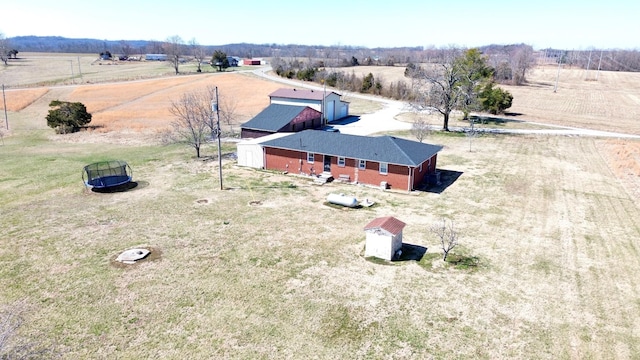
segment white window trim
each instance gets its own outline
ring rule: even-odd
[[[365,170],[366,168],[366,160],[360,159],[358,161],[358,169],[361,170]]]
[[[388,163],[384,162],[380,162],[379,165],[379,173],[384,175],[388,174]],[[384,165],[385,171],[383,171],[383,163]]]
[[[345,157],[338,157],[337,161],[337,165],[340,167],[345,167],[346,163],[346,161]]]
[[[307,155],[307,162],[310,163],[314,163],[314,153],[312,153],[308,152]]]
[[[423,166],[422,162],[419,166],[419,172],[421,173],[423,170]]]

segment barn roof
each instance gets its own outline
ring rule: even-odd
[[[418,142],[391,136],[382,136],[376,137],[352,135],[318,130],[304,130],[284,137],[264,142],[262,146],[291,150],[316,153],[327,155],[372,161],[416,167],[423,163],[441,150],[441,146]]]
[[[332,91],[327,92],[316,90],[294,89],[282,88],[275,91],[269,95],[270,98],[275,97],[285,98],[292,99],[298,99],[313,100],[322,101],[324,94],[328,95],[332,93],[338,94]]]
[[[271,131],[276,132],[291,122],[298,115],[308,108],[307,106],[296,106],[276,104],[271,104],[250,120],[241,125],[242,128],[247,129]],[[320,112],[318,112],[318,116],[320,116]],[[317,112],[316,110],[310,109]]]
[[[392,216],[385,217],[380,217],[373,220],[365,226],[364,230],[374,230],[381,229],[390,233],[393,235],[396,235],[400,233],[406,225],[405,223]]]

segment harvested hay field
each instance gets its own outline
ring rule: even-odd
[[[573,68],[562,68],[559,74],[556,66],[538,66],[527,75],[528,83],[523,86],[500,85],[514,95],[513,104],[504,118],[508,120],[522,120],[547,124],[582,128],[630,134],[640,134],[640,73],[634,72],[589,71]],[[392,67],[358,66],[344,71],[349,73],[352,71],[360,77],[370,73],[377,79],[382,79],[383,83],[388,84],[400,81],[408,81],[404,76],[404,67]],[[556,78],[558,83],[556,88]]]

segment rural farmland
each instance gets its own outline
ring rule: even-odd
[[[415,359],[420,358],[540,359],[635,358],[640,351],[640,248],[640,140],[573,136],[483,134],[472,139],[458,133],[431,133],[425,141],[444,146],[437,159],[445,184],[430,191],[408,193],[334,182],[318,187],[308,177],[242,168],[233,160],[234,142],[223,143],[224,190],[220,190],[215,144],[207,144],[199,160],[188,146],[160,141],[171,120],[169,103],[186,91],[217,85],[224,96],[237,100],[238,125],[268,105],[268,94],[283,85],[244,72],[170,76],[158,65],[128,69],[125,79],[119,65],[86,65],[83,83],[71,84],[60,71],[46,68],[56,61],[38,62],[35,53],[32,62],[3,69],[10,131],[3,130],[0,148],[0,308],[3,314],[18,314],[24,322],[13,334],[11,346],[28,346],[65,359],[124,358],[231,358],[236,359],[299,358]],[[586,81],[577,69],[569,70],[555,94],[550,69],[536,69],[528,87],[510,88],[516,100],[511,112],[521,114],[493,126],[508,127],[523,119],[550,125],[576,126],[639,135],[636,100],[640,97],[638,73],[601,73],[598,81]],[[420,260],[377,262],[364,257],[365,225],[378,216],[394,216],[405,223],[404,242],[427,250]],[[120,192],[96,192],[84,188],[80,173],[86,164],[107,159],[123,159],[131,165],[136,186]],[[57,136],[45,121],[50,100],[83,101],[94,117],[95,130]],[[440,245],[428,228],[445,218],[454,222],[461,241],[452,253],[475,261],[469,267],[442,262]],[[326,205],[325,200],[330,193],[342,193],[376,202],[371,208],[346,209]],[[150,248],[155,256],[129,267],[115,262],[119,252],[136,247]],[[351,96],[353,113],[375,111],[376,104]],[[47,83],[28,76],[39,71]],[[59,63],[67,72],[70,56]]]

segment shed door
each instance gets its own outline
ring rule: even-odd
[[[341,109],[340,116],[342,118],[346,117],[348,114],[348,105],[344,104]]]

